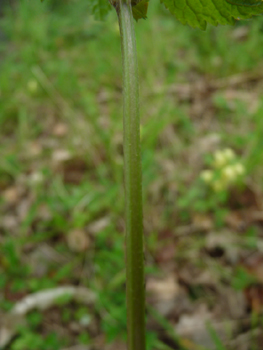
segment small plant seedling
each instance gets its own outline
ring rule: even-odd
[[[124,140],[123,144],[124,152],[125,198],[126,234],[126,286],[127,308],[128,350],[145,350],[145,306],[143,228],[142,195],[142,182],[140,136],[139,97],[139,89],[137,61],[136,42],[134,27],[134,20],[146,19],[149,0],[89,0],[91,12],[99,14],[102,18],[111,8],[115,8],[118,17],[122,50],[123,74],[123,109]],[[182,24],[205,30],[208,23],[215,26],[220,25],[234,24],[236,20],[248,19],[263,13],[263,2],[258,0],[205,0],[201,1],[191,0],[160,0],[164,5]]]

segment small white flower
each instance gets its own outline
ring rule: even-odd
[[[236,156],[234,152],[231,148],[226,148],[226,150],[225,148],[223,152],[225,157],[225,158],[227,161],[231,161],[231,160],[235,159]]]
[[[238,176],[243,175],[245,173],[245,169],[243,165],[244,164],[238,163],[234,165],[234,167],[235,171]]]
[[[200,174],[200,178],[206,183],[211,183],[211,182],[213,178],[213,171],[209,170],[203,170]]]
[[[214,155],[214,164],[213,164],[215,168],[219,168],[223,167],[226,163],[226,159],[225,155],[223,151],[216,151]]]
[[[231,165],[230,165],[222,169],[222,174],[225,179],[230,182],[236,179],[237,174],[235,168],[235,166]]]
[[[217,168],[221,168],[227,164],[231,163],[236,157],[236,156],[233,150],[229,148],[227,148],[225,149],[216,151],[214,155],[214,167]]]

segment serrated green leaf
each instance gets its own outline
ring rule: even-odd
[[[108,0],[88,0],[89,2],[89,6],[91,14],[93,14],[95,18],[99,20],[103,20],[111,9],[111,6]]]
[[[96,19],[103,20],[111,9],[111,6],[108,0],[89,0],[89,6],[90,12]],[[45,0],[41,0],[42,3]]]
[[[142,0],[136,3],[132,7],[133,16],[136,21],[137,21],[142,18],[145,19],[147,18],[147,13],[149,0]]]
[[[260,0],[227,0],[227,2],[234,5],[243,6],[258,6],[262,4],[262,1]]]
[[[240,3],[241,1],[250,3],[250,6],[242,4],[242,5],[231,4],[225,0],[160,0],[181,23],[205,30],[208,23],[216,26],[220,24],[223,25],[234,24],[237,19],[248,19],[255,15],[259,15],[263,13],[263,3],[257,6],[251,6],[251,2],[257,3],[260,0],[229,0],[231,1]]]

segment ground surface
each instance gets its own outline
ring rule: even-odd
[[[113,12],[103,24],[87,16],[87,1],[75,1],[64,5],[23,1],[1,18],[0,135],[0,337],[7,334],[12,336],[6,347],[11,350],[66,350],[125,349],[125,297],[124,242],[124,212],[122,140],[121,57],[117,22]],[[153,3],[149,10],[149,20],[136,24],[141,84],[142,145],[146,257],[147,321],[147,349],[261,350],[263,341],[262,319],[263,297],[263,211],[262,205],[263,113],[262,95],[263,89],[263,22],[261,18],[248,22],[239,23],[233,28],[210,28],[205,32],[189,29],[177,23],[165,11]],[[34,293],[65,286],[81,287],[92,296],[87,304],[68,293],[55,297],[45,310],[37,310],[42,301],[37,301],[23,316],[14,316],[11,312],[15,305]]]

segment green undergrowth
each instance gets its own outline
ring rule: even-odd
[[[0,309],[6,312],[22,297],[31,292],[66,284],[83,285],[97,292],[97,301],[90,315],[79,305],[60,316],[66,325],[69,319],[95,317],[108,342],[118,338],[125,339],[125,284],[123,246],[124,216],[122,132],[121,64],[117,19],[112,12],[104,23],[86,16],[87,1],[68,1],[60,7],[56,1],[20,1],[15,10],[7,9],[6,14],[0,21],[4,39],[0,43],[0,191],[1,220],[0,231],[0,289],[5,291],[0,300]],[[176,235],[176,226],[189,225],[196,214],[211,217],[216,229],[224,228],[226,215],[233,210],[229,201],[232,189],[226,184],[217,191],[200,178],[203,170],[213,170],[213,158],[217,149],[232,149],[245,171],[244,177],[231,185],[242,192],[249,180],[262,187],[262,114],[263,102],[253,85],[262,69],[263,41],[263,22],[261,18],[236,24],[233,28],[221,27],[208,29],[204,32],[184,27],[152,1],[148,14],[152,21],[142,20],[136,25],[140,77],[142,123],[141,127],[145,218],[147,275],[160,274],[157,255],[160,242],[159,232],[171,232],[172,236]],[[69,346],[76,342],[87,344],[91,343],[92,331],[80,330],[76,337],[63,338],[42,328],[43,315],[36,312],[28,316],[27,326],[19,329],[19,335],[11,345],[10,350],[53,349]],[[216,89],[208,87],[215,82],[222,82],[231,76],[251,74],[252,78],[242,85],[231,85]],[[255,281],[238,268],[234,273],[233,288],[241,290]],[[191,238],[179,253],[179,258],[185,259],[187,249],[195,251],[202,249],[203,240],[199,236]],[[148,349],[167,349],[158,339],[155,332],[148,331]],[[49,246],[57,259],[38,258],[43,245]],[[88,242],[73,238],[76,230],[89,237]],[[245,246],[250,248],[251,240],[250,232],[245,232]],[[218,142],[216,147],[208,145],[212,134]],[[206,139],[208,144],[201,153],[201,139]],[[233,91],[240,91],[235,97],[228,97]],[[216,170],[216,178],[221,176],[222,170]],[[195,103],[199,98],[201,107]]]

